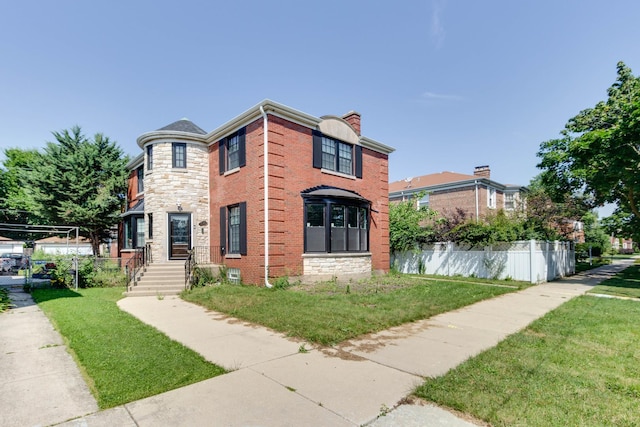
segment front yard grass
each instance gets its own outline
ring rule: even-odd
[[[636,298],[640,298],[640,264],[634,264],[616,275],[616,276],[603,282],[589,291],[591,293]]]
[[[640,405],[640,302],[582,296],[565,304],[533,323],[521,332],[513,335],[495,347],[473,358],[441,377],[430,379],[415,392],[417,396],[471,415],[497,426],[637,426]],[[627,269],[622,274],[633,273]]]
[[[68,289],[33,289],[32,296],[64,338],[71,352],[76,359],[101,409],[112,407],[187,385],[225,373],[224,369],[206,361],[203,357],[118,308],[116,301],[122,297],[122,288],[92,288],[75,291]]]
[[[426,278],[408,275],[390,275],[376,277],[367,281],[345,283],[327,282],[311,285],[301,285],[286,289],[267,289],[262,287],[233,285],[219,285],[196,288],[181,295],[184,299],[201,305],[209,309],[220,312],[251,322],[260,324],[294,337],[300,338],[312,343],[330,345],[364,334],[375,332],[394,326],[426,318],[471,304],[478,301],[527,287],[528,283],[509,281],[491,281],[472,278]]]

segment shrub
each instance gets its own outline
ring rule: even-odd
[[[73,283],[73,279],[70,272],[68,263],[60,259],[55,262],[53,268],[49,269],[50,279],[50,285],[54,288],[58,288],[60,289],[69,287]]]
[[[216,277],[210,268],[195,267],[193,271],[192,284],[193,287],[200,287],[217,282]]]
[[[8,290],[4,288],[0,288],[0,313],[5,311],[7,310],[12,306],[11,301],[9,297],[9,292]]]
[[[289,288],[291,285],[287,276],[285,276],[281,277],[275,278],[272,284],[273,285],[273,289],[278,289],[280,290]]]

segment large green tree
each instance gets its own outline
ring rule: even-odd
[[[36,164],[40,162],[40,154],[37,150],[31,149],[25,150],[17,148],[10,148],[3,150],[4,158],[0,172],[0,222],[15,224],[35,224],[39,222],[35,214],[35,204],[31,195],[29,186],[27,184],[28,176]]]
[[[29,179],[34,199],[38,206],[38,214],[50,224],[76,226],[80,226],[80,234],[91,239],[94,254],[98,254],[100,244],[108,235],[110,227],[118,223],[127,183],[126,157],[116,143],[100,133],[89,139],[83,135],[80,127],[76,126],[68,130],[53,132],[56,142],[48,142],[42,155],[42,161],[35,165]]]
[[[0,223],[10,224],[2,227],[2,235],[11,238],[28,242],[38,239],[43,235],[23,231],[18,225],[27,224],[41,224],[43,219],[37,216],[37,210],[28,181],[28,176],[31,172],[34,165],[41,161],[39,151],[32,149],[8,148],[3,151],[4,157],[0,171]]]
[[[615,203],[622,210],[632,215],[631,220],[637,225],[640,221],[640,78],[633,75],[631,69],[620,61],[617,65],[617,79],[608,90],[608,98],[585,110],[569,120],[561,134],[561,138],[543,142],[538,153],[541,160],[537,166],[543,170],[541,177],[545,187],[549,190],[554,200],[558,201],[568,194],[582,193],[597,206],[607,203]]]

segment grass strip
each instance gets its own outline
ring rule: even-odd
[[[640,304],[633,301],[593,298],[583,296],[570,301],[533,323],[523,331],[513,335],[495,347],[473,358],[441,377],[427,380],[416,392],[417,396],[472,415],[496,426],[569,426],[594,425],[628,426],[637,425],[640,391]]]
[[[9,295],[9,290],[5,288],[0,288],[0,313],[1,313],[9,309],[12,305]]]
[[[634,264],[619,273],[614,277],[603,282],[589,291],[591,293],[636,298],[640,298],[640,264]]]
[[[505,287],[484,286],[468,283],[426,280],[418,280],[410,276],[388,276],[369,283],[338,284],[331,282],[314,286],[301,286],[294,289],[269,289],[251,286],[223,285],[199,288],[183,293],[183,298],[212,310],[228,314],[241,319],[266,326],[291,336],[298,337],[310,342],[325,345],[331,345],[363,334],[375,332],[405,323],[423,319],[468,305],[481,300],[512,292],[517,289]]]
[[[222,368],[208,362],[203,357],[118,308],[116,301],[122,297],[122,288],[94,288],[75,291],[67,289],[34,289],[31,295],[64,338],[70,350],[76,359],[100,407],[105,409],[150,396],[216,376],[225,372]]]

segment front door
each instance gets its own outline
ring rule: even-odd
[[[169,259],[186,259],[188,256],[188,252],[190,249],[191,235],[190,214],[181,213],[179,214],[169,214]]]

